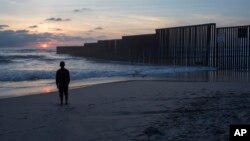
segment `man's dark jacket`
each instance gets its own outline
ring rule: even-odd
[[[58,70],[56,74],[56,82],[57,86],[60,86],[58,87],[63,86],[68,86],[70,82],[70,75],[68,70],[64,68],[62,68]]]

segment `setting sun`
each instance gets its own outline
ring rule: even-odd
[[[42,46],[43,48],[47,48],[49,46],[47,44],[43,44]]]

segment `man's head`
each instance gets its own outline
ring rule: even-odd
[[[60,62],[60,67],[63,68],[64,68],[65,64],[65,62],[63,61]]]

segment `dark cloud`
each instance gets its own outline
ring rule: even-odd
[[[4,31],[0,31],[0,37],[1,41],[0,43],[0,47],[22,47],[33,46],[42,43],[46,42],[50,42],[54,45],[70,43],[77,43],[82,42],[85,40],[95,40],[95,38],[83,38],[79,36],[68,36],[64,34],[60,34],[44,33],[31,33],[27,30],[16,30],[18,31],[10,30],[2,30]]]
[[[29,26],[29,28],[38,28],[38,26],[36,25],[32,25],[34,26]]]
[[[76,9],[72,11],[76,12],[80,12],[80,10],[78,9]]]
[[[92,9],[88,8],[84,8],[80,9],[76,9],[72,11],[75,12],[77,13],[77,12],[90,11]]]
[[[98,30],[103,30],[105,28],[101,27],[97,27],[93,29],[87,31],[88,33],[92,33]]]
[[[93,30],[103,30],[105,28],[101,27],[97,27]]]
[[[16,30],[15,32],[18,34],[28,34],[29,31],[24,29],[22,30]],[[10,29],[9,31],[11,31]],[[8,31],[8,30],[7,29],[7,31]]]
[[[49,28],[52,30],[58,31],[62,31],[62,29],[60,28]]]
[[[8,28],[10,26],[6,25],[0,25],[0,29]]]
[[[65,19],[52,17],[47,19],[46,20],[46,21],[55,22],[60,22],[71,21],[71,19]]]

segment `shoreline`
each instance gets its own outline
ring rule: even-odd
[[[97,85],[101,84],[118,82],[135,81],[152,81],[152,80],[156,81],[177,82],[243,82],[250,83],[250,73],[248,72],[226,71],[203,71],[199,72],[189,72],[185,73],[167,74],[164,76],[153,76],[155,77],[149,76],[144,77],[142,76],[126,77],[122,77],[100,78],[86,79],[80,80],[76,80],[72,81],[70,85],[70,89],[75,89],[84,87],[88,87],[93,85]],[[29,95],[34,95],[46,93],[57,92],[57,89],[55,84],[51,82],[43,86],[18,88],[14,89],[10,88],[7,94],[4,94],[5,91],[2,88],[2,95],[0,95],[0,99],[1,99],[24,96]]]
[[[37,89],[41,89],[42,88],[46,89],[47,86],[41,86],[33,88],[36,92],[30,92],[23,94],[17,94],[2,96],[0,96],[0,100],[3,99],[13,98],[26,96],[35,95],[41,95],[53,93],[57,93],[58,91],[56,87],[56,84],[53,83],[52,87],[51,85],[48,91],[46,92],[38,92],[37,93]],[[132,79],[126,80],[121,79],[119,80],[112,80],[101,82],[96,82],[92,84],[87,84],[77,83],[78,82],[80,81],[76,81],[76,84],[73,84],[75,85],[69,87],[69,90],[79,89],[87,87],[89,87],[97,85],[112,83],[117,83],[122,82],[133,81]],[[24,89],[28,89],[30,88],[26,88]]]
[[[117,81],[107,82],[92,84],[88,84],[76,86],[70,87],[69,90],[83,89],[86,88],[94,86],[109,84],[121,83],[125,82],[142,81],[162,82],[160,81],[165,82],[194,82],[207,82],[205,81],[191,81],[175,80],[160,79],[154,78],[150,78],[148,79],[135,79],[123,80]],[[56,90],[51,90],[50,92],[36,93],[30,93],[23,95],[16,95],[4,96],[0,96],[0,100],[3,99],[15,98],[28,96],[39,95],[51,94],[58,93],[58,92],[57,88]]]

